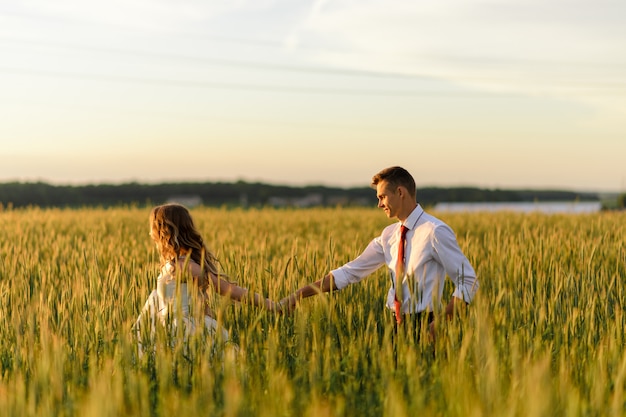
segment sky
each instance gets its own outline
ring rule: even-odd
[[[418,186],[551,189],[626,192],[626,3],[622,0],[113,0],[0,0],[0,182],[31,181],[66,184],[246,181],[287,185],[368,186],[373,175],[387,166],[400,165],[412,172]]]

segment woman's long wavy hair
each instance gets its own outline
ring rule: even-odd
[[[202,270],[201,281],[197,284],[202,288],[206,288],[209,282],[208,275],[210,273],[216,276],[226,276],[218,271],[219,262],[213,253],[207,248],[201,235],[196,228],[190,213],[187,208],[179,204],[165,204],[153,208],[150,214],[151,237],[155,241],[160,254],[161,266],[168,264],[177,265],[177,260],[181,257],[188,258],[200,265]]]

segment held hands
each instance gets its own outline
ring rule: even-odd
[[[276,302],[268,298],[265,300],[262,306],[267,311],[278,314],[287,314],[292,313],[295,309],[297,301],[297,298],[295,294],[292,294]]]
[[[268,298],[264,301],[263,308],[266,310],[274,313],[277,312],[277,304],[272,300]]]
[[[287,313],[291,313],[295,310],[297,299],[295,294],[291,294],[291,295],[282,299],[278,303],[268,298],[264,299],[263,303],[257,305],[270,312],[280,314]]]
[[[269,311],[280,314],[288,314],[292,313],[295,309],[297,301],[297,296],[294,294],[292,294],[286,297],[285,297],[278,302],[275,302],[268,299],[267,300],[265,308]]]
[[[278,302],[276,302],[270,299],[266,299],[264,305],[263,304],[264,309],[270,312],[278,314],[291,313],[295,308],[295,296],[293,299],[293,304],[289,304],[286,300],[291,297],[286,297]]]
[[[317,281],[302,287],[279,301],[276,305],[277,309],[280,313],[289,314],[294,311],[298,302],[305,298],[313,296],[321,293],[325,293],[338,289],[334,282],[334,278],[330,272],[323,278]]]
[[[295,310],[297,302],[297,298],[296,294],[290,294],[289,296],[285,297],[278,302],[280,303],[278,303],[282,309],[283,314],[284,313],[291,313]]]

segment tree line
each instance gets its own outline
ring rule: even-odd
[[[375,191],[368,187],[344,188],[321,186],[304,186],[300,187],[238,181],[233,183],[215,182],[178,182],[151,184],[133,182],[121,184],[55,185],[43,182],[16,182],[0,183],[0,205],[5,208],[12,207],[16,208],[29,206],[70,208],[91,207],[107,207],[128,205],[147,206],[177,200],[208,206],[257,207],[270,206],[335,206],[376,205]],[[418,201],[424,206],[432,206],[439,202],[514,202],[537,201],[599,201],[599,196],[594,193],[581,193],[569,191],[549,190],[517,190],[487,189],[471,187],[425,187],[417,189]]]

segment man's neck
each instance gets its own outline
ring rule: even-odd
[[[397,217],[399,221],[404,222],[415,209],[418,205],[415,201],[412,206],[407,206],[405,210],[403,210],[401,214],[397,216]]]

